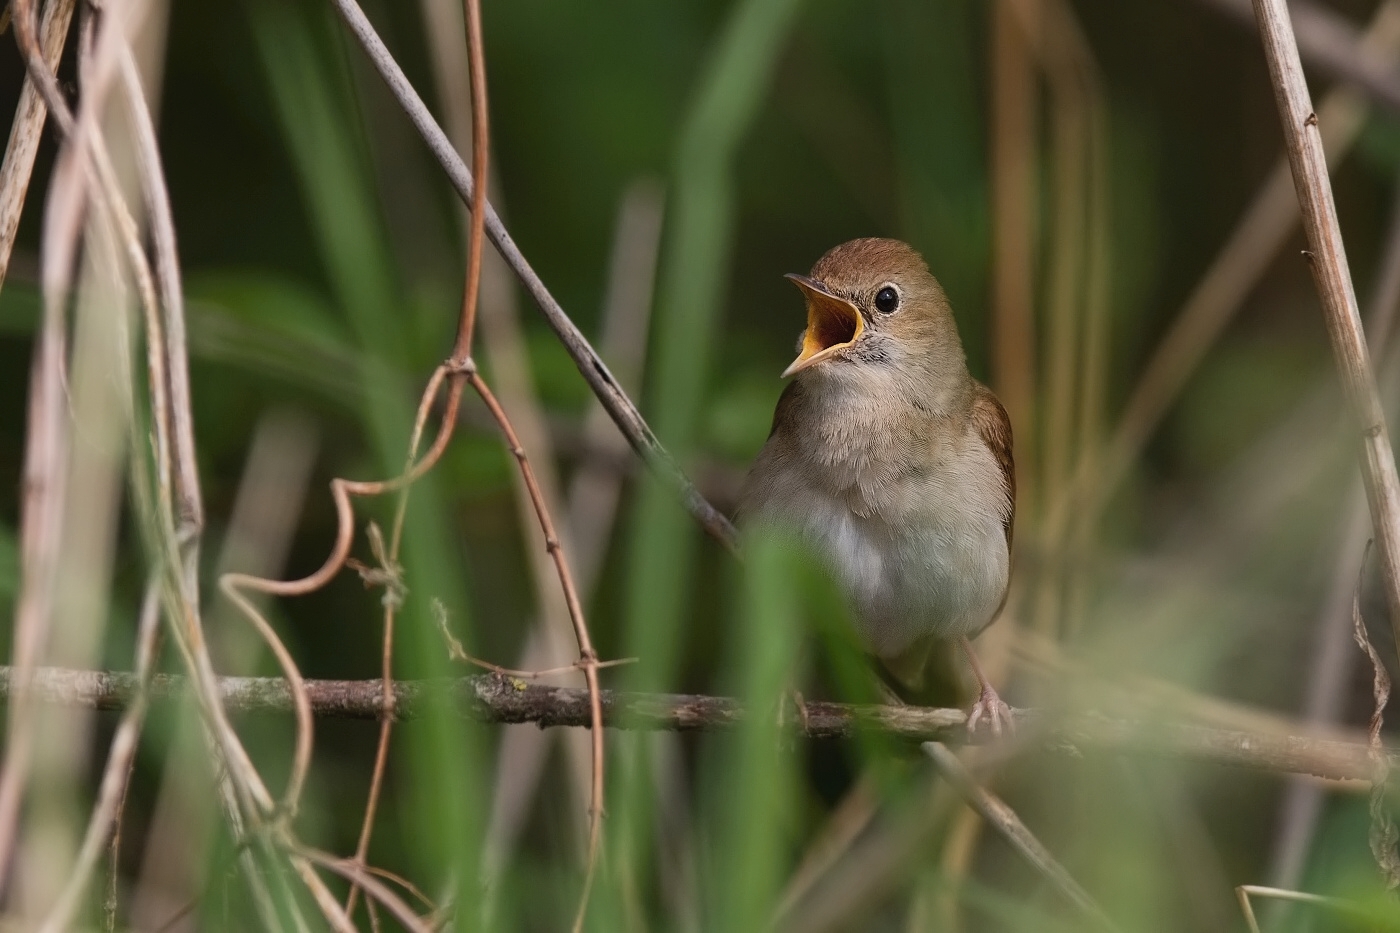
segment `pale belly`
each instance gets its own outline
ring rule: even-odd
[[[813,493],[799,527],[802,537],[829,562],[851,600],[858,632],[871,652],[884,658],[900,655],[919,639],[973,636],[993,620],[1005,593],[1009,570],[1004,528],[995,512],[964,501],[949,501],[943,509],[926,509],[917,522],[902,522],[898,528],[879,517],[860,517],[831,496]]]
[[[933,480],[890,496],[909,505],[889,510],[896,514],[857,514],[843,495],[833,495],[794,473],[781,469],[760,502],[751,501],[750,520],[781,525],[798,534],[833,570],[852,604],[857,630],[869,651],[883,658],[897,657],[921,639],[973,636],[991,622],[1000,607],[1007,585],[1010,559],[998,503],[990,497],[940,495]]]

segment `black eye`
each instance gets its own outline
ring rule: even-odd
[[[892,286],[885,286],[880,289],[875,298],[874,304],[877,310],[885,314],[893,313],[899,306],[899,292]]]

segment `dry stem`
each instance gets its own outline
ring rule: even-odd
[[[4,281],[12,253],[47,112],[46,107],[32,80],[26,77],[20,96],[3,163],[0,167],[0,284]],[[40,42],[45,60],[51,68],[56,68],[65,44],[75,4],[74,0],[51,0],[45,8],[40,29]]]
[[[942,742],[929,742],[921,746],[941,775],[984,820],[1015,849],[1055,888],[1071,903],[1080,909],[1093,926],[1101,930],[1114,931],[1118,929],[1097,904],[1024,824],[1013,810],[998,797],[978,784],[954,754]]]
[[[592,644],[579,597],[565,556],[548,509],[524,449],[521,445],[507,416],[475,368],[467,369],[468,380],[496,419],[517,462],[539,522],[546,546],[555,564],[578,645],[588,692],[593,749],[589,836],[585,880],[574,925],[575,933],[582,929],[598,859],[603,808],[604,737],[601,695],[598,679],[598,658]]]
[[[1371,366],[1336,212],[1317,118],[1305,80],[1285,0],[1253,0],[1284,133],[1286,145],[1309,246],[1308,256],[1320,296],[1336,362],[1361,436],[1364,481],[1369,501],[1393,629],[1400,647],[1400,483],[1384,415]]]
[[[1232,318],[1292,230],[1298,216],[1297,201],[1290,184],[1286,159],[1281,159],[1261,186],[1230,236],[1194,288],[1148,360],[1099,459],[1093,476],[1082,470],[1052,504],[1054,512],[1080,510],[1083,522],[1095,522],[1194,370]],[[1365,100],[1348,86],[1331,90],[1318,110],[1319,125],[1331,162],[1336,163],[1348,151],[1360,132],[1367,112]],[[1377,11],[1361,42],[1367,54],[1382,55],[1393,62],[1400,37],[1400,3],[1388,0]]]
[[[23,480],[21,531],[21,586],[15,610],[12,656],[17,666],[16,698],[10,708],[3,767],[0,771],[0,882],[7,878],[17,836],[19,815],[32,758],[33,724],[27,686],[32,672],[42,656],[51,611],[64,511],[63,478],[66,474],[68,422],[64,396],[64,370],[67,340],[64,290],[52,288],[46,276],[44,320],[35,342],[29,397]],[[15,30],[27,58],[39,58],[40,65],[31,77],[50,106],[56,97],[56,83],[43,65],[43,53],[34,34],[34,9],[31,1],[17,0]],[[50,200],[47,219],[52,220],[56,205]],[[46,238],[54,224],[46,224]],[[66,225],[76,229],[76,218]]]
[[[678,492],[686,509],[705,530],[731,550],[737,548],[737,537],[731,522],[703,497],[661,444],[600,357],[557,302],[524,257],[488,201],[484,215],[485,228],[503,258],[508,262],[575,362],[582,376],[642,460]],[[444,169],[458,194],[469,203],[474,200],[473,176],[354,0],[334,0],[338,10],[401,106]]]
[[[148,703],[147,688],[156,656],[160,625],[160,591],[158,579],[153,579],[148,586],[141,610],[136,649],[136,693],[124,712],[115,734],[100,784],[97,802],[92,811],[78,858],[63,892],[40,926],[41,933],[58,933],[69,928],[92,872],[108,839],[115,839]]]
[[[941,742],[924,742],[924,751],[939,773],[980,817],[1031,864],[1047,881],[1101,930],[1118,930],[1113,922],[1093,899],[1050,853],[1007,804],[973,779],[956,756]]]
[[[475,182],[470,199],[470,218],[469,243],[461,323],[451,359],[459,367],[470,359],[481,277],[482,252],[489,185],[488,166],[489,140],[489,126],[482,32],[479,0],[464,0],[472,106],[472,172]]]
[[[367,483],[336,479],[331,483],[338,517],[337,540],[321,569],[299,581],[277,582],[241,574],[225,574],[219,585],[272,646],[288,677],[298,721],[295,758],[282,806],[293,813],[310,764],[313,729],[310,700],[300,675],[269,624],[241,593],[244,588],[282,596],[301,595],[322,587],[346,565],[354,530],[352,495],[377,495],[407,488],[437,462],[451,437],[464,382],[469,382],[489,408],[519,465],[560,579],[574,627],[589,693],[593,728],[593,780],[588,867],[575,928],[581,928],[596,867],[599,846],[603,788],[602,715],[597,676],[597,662],[575,588],[553,524],[524,451],[506,415],[479,374],[470,354],[480,276],[480,257],[486,213],[487,119],[483,56],[476,0],[468,0],[469,48],[472,61],[474,108],[474,160],[480,185],[470,194],[474,209],[463,303],[457,338],[450,360],[436,370],[421,398],[409,454],[409,467],[395,480]],[[376,537],[376,551],[383,567],[365,572],[368,578],[387,586],[383,667],[379,699],[385,710],[393,711],[396,699],[390,691],[394,607],[399,597],[397,559],[405,508],[401,497],[388,551]],[[386,758],[390,729],[387,718],[381,732],[369,799],[351,874],[352,888],[345,908],[328,909],[318,893],[317,900],[337,924],[353,907],[359,888],[370,889],[363,881],[363,863],[371,832]],[[445,380],[449,383],[447,404],[433,448],[415,465],[413,460],[427,415]],[[313,885],[314,872],[298,867],[305,883]]]
[[[483,237],[482,211],[487,177],[489,125],[486,101],[484,58],[478,0],[465,0],[466,38],[470,67],[470,89],[473,100],[473,167],[475,176],[483,181],[472,204],[463,296],[458,328],[450,360],[453,368],[470,359],[479,295]],[[394,717],[390,714],[382,719],[365,811],[353,861],[356,866],[365,866],[386,769]],[[397,593],[385,592],[381,671],[386,708],[392,709],[393,643],[396,613],[400,599]],[[390,586],[397,584],[398,562],[410,488],[405,486],[399,496],[387,555],[379,555]],[[436,390],[424,393],[413,430],[408,458],[410,464],[416,455],[430,406]],[[353,914],[360,887],[353,879],[345,906],[346,914]],[[451,391],[452,405],[455,412],[461,389],[461,377],[453,375]]]

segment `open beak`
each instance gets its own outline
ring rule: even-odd
[[[859,311],[852,303],[829,292],[823,284],[807,276],[789,273],[786,277],[797,285],[806,298],[808,321],[803,337],[801,352],[781,375],[785,378],[828,359],[857,340],[865,329],[863,318]]]

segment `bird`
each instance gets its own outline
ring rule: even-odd
[[[807,323],[798,341],[798,356],[781,375],[792,378],[779,397],[768,438],[748,471],[738,499],[737,520],[744,535],[761,526],[781,527],[827,563],[849,601],[858,638],[894,683],[913,693],[922,687],[936,649],[960,643],[980,690],[966,720],[970,734],[983,722],[997,734],[1014,726],[1013,713],[986,677],[970,642],[1001,613],[1009,587],[1016,494],[1011,421],[994,393],[971,376],[948,298],[918,251],[896,239],[864,238],[840,244],[822,255],[807,275],[787,274],[805,298]]]

